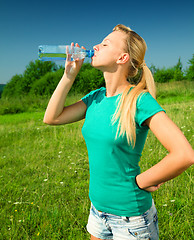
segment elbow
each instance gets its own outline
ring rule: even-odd
[[[192,148],[188,149],[185,149],[187,150],[181,152],[179,155],[186,165],[186,167],[189,167],[194,164],[194,152]]]
[[[44,117],[43,122],[44,123],[48,125],[55,125],[54,121],[51,119],[47,117]]]
[[[56,119],[48,116],[44,116],[43,123],[47,124],[48,125],[61,125],[62,124],[59,119]],[[65,124],[64,122],[63,124]]]
[[[193,165],[194,163],[194,153],[193,149],[192,149],[188,157],[188,159],[190,163],[190,165]]]
[[[48,125],[52,125],[50,121],[43,119],[43,123]]]

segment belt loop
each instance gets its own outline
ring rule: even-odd
[[[129,222],[129,217],[126,217],[122,216],[122,220],[127,221],[125,222]]]

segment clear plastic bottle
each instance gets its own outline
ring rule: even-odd
[[[58,61],[65,60],[67,56],[68,53],[71,54],[72,61],[78,58],[81,59],[87,57],[91,58],[94,54],[94,50],[85,50],[81,48],[73,46],[67,45],[40,45],[38,49],[39,49],[38,53],[39,57],[39,60],[44,61]]]

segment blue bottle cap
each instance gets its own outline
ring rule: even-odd
[[[94,56],[94,50],[86,50],[87,55],[85,56],[90,58]]]

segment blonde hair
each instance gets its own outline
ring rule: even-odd
[[[129,64],[128,79],[130,83],[132,77],[136,77],[140,71],[140,77],[134,85],[134,83],[130,84],[128,88],[126,88],[122,95],[112,119],[114,123],[118,121],[118,125],[116,137],[126,135],[128,143],[134,147],[136,140],[136,125],[135,121],[136,105],[138,97],[141,94],[148,92],[155,98],[156,97],[156,93],[154,80],[151,72],[145,63],[144,58],[145,53],[147,48],[146,44],[143,38],[140,37],[137,33],[133,31],[129,28],[119,23],[112,31],[121,31],[126,33],[126,47],[125,51],[129,52],[130,59]]]

